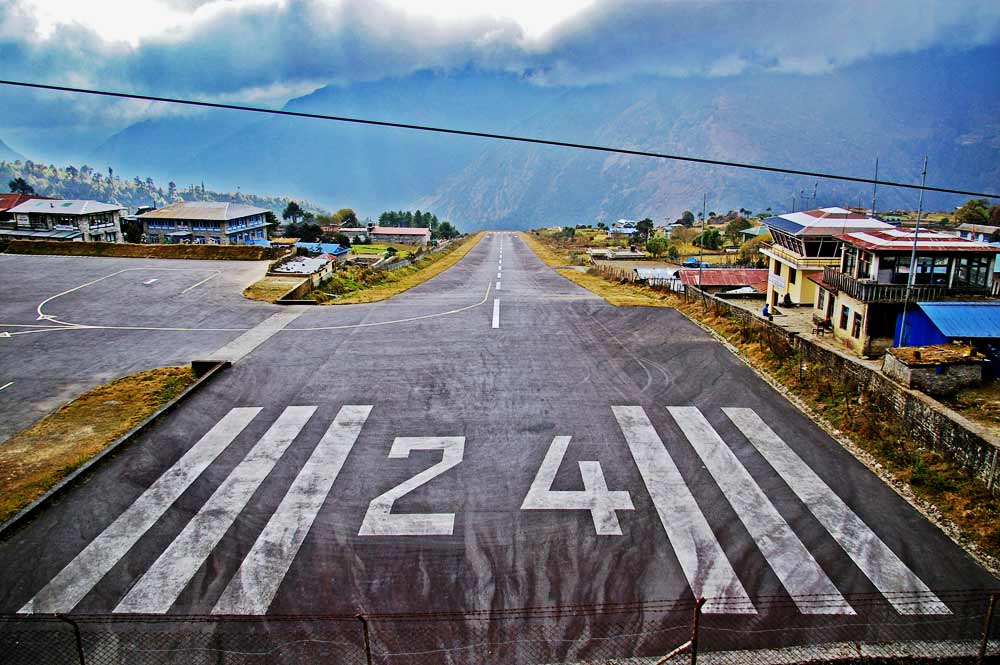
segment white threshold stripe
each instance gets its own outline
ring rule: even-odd
[[[725,413],[788,485],[861,570],[900,614],[951,614],[950,610],[931,591],[864,522],[753,410],[744,408],[723,408]]]
[[[496,298],[494,301],[492,321],[492,328],[495,329],[499,328],[500,324],[500,299]]]
[[[736,456],[703,415],[696,407],[666,407],[722,491],[772,569],[803,614],[856,614],[852,608],[795,534]],[[821,605],[814,602],[817,595],[825,596]]]
[[[613,412],[656,509],[662,525],[691,589],[695,596],[708,598],[703,611],[713,613],[752,614],[756,613],[744,588],[694,498],[688,486],[643,409],[637,406],[612,406]]]
[[[500,289],[501,291],[501,282],[499,279],[496,283],[495,290],[499,291]],[[1,388],[0,388],[1,391],[3,389]]]
[[[261,615],[266,613],[291,565],[355,443],[373,407],[369,405],[344,405],[301,470],[214,607],[212,614],[235,615]]]
[[[167,510],[216,458],[243,430],[260,411],[258,407],[233,408],[207,433],[135,500],[124,512],[87,546],[21,609],[19,613],[59,613],[71,611]]]
[[[114,613],[166,613],[249,501],[254,493],[315,411],[316,406],[289,406],[279,417],[173,541],[145,573],[131,588],[115,609]]]

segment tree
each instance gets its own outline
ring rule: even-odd
[[[294,225],[302,216],[304,211],[302,209],[296,202],[290,201],[285,208],[282,214],[282,218],[287,221],[290,220]]]
[[[958,224],[977,224],[981,225],[986,224],[990,221],[990,212],[987,199],[971,199],[956,210],[954,217],[954,221]]]
[[[759,249],[766,243],[771,242],[772,239],[769,232],[765,232],[748,241],[741,246],[738,256],[741,263],[745,265],[751,265],[763,268],[766,264],[766,259]]]
[[[693,240],[693,244],[697,246],[702,246],[705,248],[714,250],[720,248],[722,244],[722,237],[718,230],[714,228],[710,228],[700,234]]]
[[[744,217],[739,217],[727,223],[725,230],[725,235],[732,245],[738,245],[740,238],[740,231],[751,228],[752,224]]]
[[[676,262],[679,258],[679,252],[676,246],[670,245],[667,250],[667,255],[670,260]]]
[[[461,235],[457,228],[452,225],[449,221],[441,221],[435,231],[436,235],[435,237],[432,233],[432,237],[451,239]]]
[[[168,189],[167,196],[170,201],[174,201],[177,196],[177,184],[173,181],[168,181]]]
[[[269,210],[265,212],[266,232],[267,238],[269,239],[275,236],[278,232],[278,224],[277,217],[274,212]]]
[[[597,225],[597,229],[601,230],[605,230],[607,229],[607,225],[603,222],[599,222]]]
[[[654,228],[654,224],[652,220],[648,218],[644,218],[636,224],[636,232],[637,240],[641,242],[649,240],[651,237],[652,232]]]
[[[304,242],[319,242],[322,235],[322,228],[317,224],[310,222],[302,222],[301,224],[293,222],[287,225],[285,234],[289,237],[298,238]]]
[[[1000,203],[993,205],[990,209],[990,225],[1000,226]]]
[[[678,221],[681,224],[685,226],[690,226],[695,222],[695,217],[693,213],[689,210],[685,210],[682,215]]]
[[[669,244],[667,240],[663,238],[650,238],[645,245],[646,251],[655,258],[659,258],[668,252]]]
[[[36,194],[34,188],[30,185],[27,182],[23,177],[18,177],[9,181],[9,188],[11,192],[26,195]]]
[[[358,222],[356,214],[354,210],[349,208],[342,208],[332,215],[331,220],[334,226],[339,226],[353,228],[358,226]]]

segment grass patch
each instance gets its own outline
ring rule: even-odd
[[[196,377],[188,367],[169,367],[145,371],[122,378],[91,390],[0,445],[0,521],[4,521],[49,489],[61,479],[119,438],[193,383]]]
[[[271,303],[275,302],[276,299],[303,281],[303,277],[283,276],[267,276],[247,287],[241,294],[248,299]]]
[[[396,244],[382,244],[375,243],[371,244],[351,245],[351,252],[355,254],[378,255],[382,254],[391,247],[396,249],[399,255],[403,255],[414,250],[414,245]]]
[[[779,336],[768,334],[767,330],[744,322],[698,299],[686,299],[683,295],[610,279],[596,272],[584,273],[572,270],[557,270],[559,274],[602,297],[612,305],[672,307],[726,339],[753,368],[802,401],[827,428],[838,431],[880,465],[893,482],[908,487],[912,494],[955,527],[963,541],[974,543],[975,547],[995,560],[1000,558],[1000,499],[988,491],[983,482],[961,464],[933,451],[919,447],[896,422],[885,418],[886,406],[851,382],[833,375],[825,368],[808,362],[802,372],[803,358]],[[995,381],[991,386],[963,391],[954,399],[968,402],[981,411],[983,420],[997,418],[999,388]]]
[[[477,244],[484,234],[480,233],[455,241],[442,250],[426,254],[411,265],[392,271],[374,270],[366,267],[352,266],[336,271],[331,278],[325,281],[304,297],[315,300],[321,304],[354,304],[380,301],[399,294],[432,278],[458,262]]]
[[[537,236],[532,233],[526,232],[518,232],[520,236],[525,243],[542,261],[551,267],[557,267],[571,265],[572,261],[570,254],[570,250],[566,247],[559,246],[553,241],[543,241]]]
[[[969,419],[999,435],[1000,435],[1000,380],[995,380],[979,386],[969,387],[944,400],[949,406]]]

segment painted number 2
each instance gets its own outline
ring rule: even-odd
[[[551,489],[557,472],[571,440],[570,436],[557,436],[553,440],[521,506],[521,510],[590,510],[597,535],[623,535],[615,510],[635,510],[628,491],[609,491],[600,463],[595,461],[580,461],[579,465],[585,490],[579,491],[557,491]]]
[[[371,501],[358,535],[452,535],[454,527],[455,513],[392,514],[392,508],[395,501],[460,463],[463,457],[465,437],[399,437],[394,439],[388,457],[392,459],[407,458],[412,450],[442,450],[441,461],[382,494]]]

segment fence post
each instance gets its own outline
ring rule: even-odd
[[[977,665],[982,665],[985,661],[986,652],[988,645],[992,624],[994,609],[998,599],[998,594],[993,592],[990,597],[983,629],[982,638],[977,660]]]
[[[86,665],[85,655],[82,643],[82,638],[77,623],[66,616],[58,613],[57,618],[71,625],[74,632],[75,644],[80,665]]]
[[[705,602],[705,597],[697,599],[694,609],[693,614],[691,638],[691,665],[696,665],[698,652],[698,639],[700,618],[703,606]]]
[[[367,665],[373,665],[373,659],[371,647],[370,635],[368,622],[366,618],[363,614],[360,613],[355,616],[362,624],[365,652]]]

